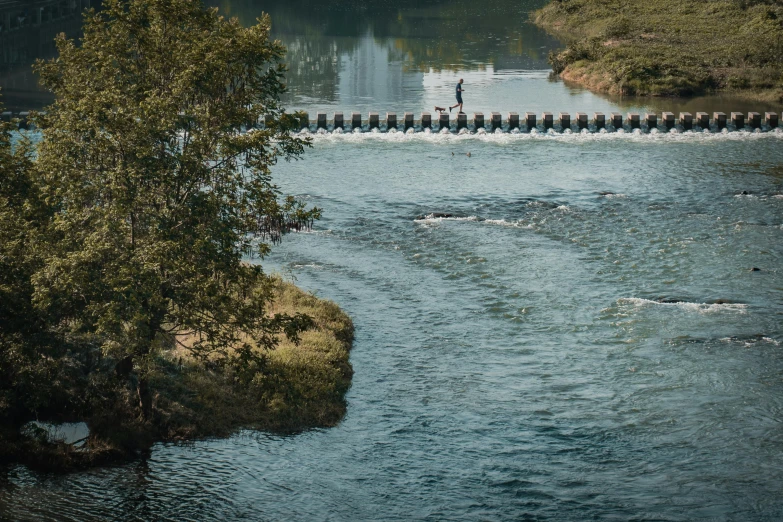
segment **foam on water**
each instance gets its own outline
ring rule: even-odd
[[[691,312],[705,313],[727,312],[747,313],[748,305],[740,303],[703,303],[682,301],[674,302],[663,302],[642,298],[621,298],[616,301],[620,305],[631,305],[636,308],[653,307],[676,308]]]
[[[619,129],[615,132],[608,132],[604,129],[599,132],[572,132],[568,128],[562,134],[550,128],[545,134],[535,129],[529,132],[505,132],[500,129],[490,132],[481,129],[477,132],[469,132],[466,128],[457,133],[444,128],[434,132],[428,128],[418,132],[411,128],[404,133],[393,130],[389,132],[381,132],[377,128],[367,133],[358,128],[349,133],[338,130],[330,132],[320,128],[316,134],[304,129],[300,134],[311,138],[316,142],[333,143],[371,141],[383,141],[392,143],[411,142],[427,142],[439,144],[466,140],[508,145],[533,141],[542,141],[572,143],[584,143],[625,141],[641,143],[700,143],[772,140],[783,141],[783,130],[779,129],[770,132],[726,131],[718,133],[688,131],[684,132],[656,132],[644,133],[639,128],[627,133],[624,129]]]
[[[433,214],[428,214],[422,219],[415,219],[414,221],[418,223],[434,223],[446,221],[478,221],[481,219],[477,216],[465,216],[461,217],[457,216],[441,217],[437,217]]]

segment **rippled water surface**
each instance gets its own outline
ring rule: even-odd
[[[285,437],[253,433],[187,445],[159,444],[145,461],[62,476],[34,474],[19,466],[0,474],[0,519],[265,520],[778,520],[783,518],[783,327],[783,132],[762,133],[487,134],[483,135],[376,133],[314,135],[313,147],[301,161],[279,164],[274,171],[281,188],[325,210],[312,233],[290,235],[264,264],[349,311],[357,327],[351,360],[355,371],[346,418],[338,427]],[[515,72],[509,81],[529,82],[543,107],[563,97],[598,110],[620,110],[613,102],[548,82],[546,75]],[[456,73],[478,70],[471,63],[457,62]],[[423,86],[424,97],[439,94]]]

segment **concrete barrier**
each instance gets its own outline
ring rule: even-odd
[[[675,118],[674,113],[668,112],[663,112],[661,118],[663,124],[667,130],[671,130],[675,124]]]
[[[404,131],[406,131],[410,128],[414,128],[414,114],[411,112],[405,112],[404,115]]]
[[[446,128],[450,128],[449,115],[448,113],[444,112],[440,112],[439,115],[439,128],[442,129]]]
[[[642,121],[650,128],[656,128],[659,123],[670,131],[678,122],[684,130],[691,130],[695,124],[704,129],[709,129],[711,123],[721,130],[726,128],[728,123],[740,130],[746,127],[765,131],[780,127],[780,115],[776,112],[765,112],[763,121],[759,112],[731,112],[729,118],[724,112],[713,112],[711,121],[707,112],[697,112],[694,117],[690,112],[680,112],[676,121],[674,112],[663,112],[658,120],[656,113],[645,113],[642,118],[639,114],[628,112],[626,121],[631,128],[639,128]],[[578,130],[590,129],[591,122],[595,125],[595,130],[599,130],[607,126],[605,113],[595,112],[591,121],[586,112],[576,112],[575,121]],[[492,111],[490,124],[493,131],[506,125],[509,131],[520,128],[521,124],[519,112],[508,112],[505,122],[501,119],[501,113]],[[29,120],[30,113],[26,111],[16,113],[5,111],[0,114],[0,120],[7,122],[16,120],[20,129],[33,129],[33,124]],[[312,128],[308,113],[298,110],[295,117],[300,129]],[[385,129],[399,129],[397,114],[393,112],[387,112],[385,118]],[[559,112],[557,122],[563,130],[571,128],[572,119],[568,112]],[[532,112],[524,112],[524,123],[528,131],[536,128],[537,122],[536,114]],[[315,122],[316,129],[329,129],[327,115],[323,112],[317,112]],[[477,112],[472,115],[475,130],[486,128],[484,112]],[[609,116],[610,123],[616,129],[622,128],[624,121],[621,113],[612,112]],[[405,112],[403,120],[404,131],[415,127],[416,123],[413,112]],[[553,128],[555,121],[551,112],[543,112],[541,122],[545,130]],[[456,119],[456,131],[469,128],[467,114],[460,112]],[[332,121],[335,129],[345,127],[344,112],[334,112]],[[379,112],[370,112],[368,121],[369,129],[380,129]],[[351,112],[351,129],[362,128],[361,112]],[[421,115],[421,125],[423,129],[432,128],[432,115],[424,111]],[[438,123],[441,129],[450,127],[450,115],[444,112],[439,114]],[[256,124],[263,122],[267,129],[274,123],[273,115],[263,115]],[[180,120],[188,118],[184,113],[178,115]]]
[[[743,129],[745,125],[744,113],[738,112],[731,112],[730,116],[732,124],[738,129]]]
[[[599,112],[595,112],[593,120],[594,124],[598,130],[603,129],[605,128],[606,120],[605,121],[605,116],[604,114]]]
[[[423,112],[421,118],[421,124],[423,129],[426,128],[432,128],[432,125],[431,114],[427,112]]]
[[[458,133],[461,129],[467,128],[467,114],[463,112],[459,112],[457,116],[457,129]]]
[[[543,112],[542,115],[542,122],[545,130],[547,130],[553,128],[553,114],[549,112]]]
[[[519,114],[515,112],[509,112],[508,114],[507,123],[509,130],[509,131],[513,129],[518,129],[519,127]]]
[[[493,132],[497,129],[502,127],[501,126],[501,114],[498,112],[492,112],[491,115],[491,128]]]
[[[682,126],[685,130],[692,130],[693,126],[693,118],[691,113],[685,112],[679,112],[679,121]]]
[[[527,127],[528,131],[529,131],[535,128],[537,123],[536,120],[536,114],[532,112],[525,112],[525,124]]]
[[[761,117],[760,113],[754,112],[749,112],[747,116],[747,122],[750,127],[754,129],[757,129],[761,127]]]
[[[724,129],[726,126],[726,114],[722,112],[714,112],[713,115],[713,122],[718,128],[719,129]]]
[[[621,114],[620,113],[612,112],[610,115],[611,124],[615,129],[619,129],[623,128],[623,119]]]
[[[570,129],[571,123],[570,113],[562,112],[560,113],[559,114],[559,122],[561,127],[563,131],[567,129]]]

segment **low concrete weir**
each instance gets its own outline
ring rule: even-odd
[[[494,131],[499,128],[501,128],[501,114],[498,112],[492,112],[491,115],[491,127],[492,131]]]
[[[562,129],[563,130],[570,129],[571,125],[571,121],[570,114],[565,112],[561,112],[560,114],[559,112],[559,122]]]
[[[713,115],[713,120],[718,128],[720,130],[721,130],[726,127],[726,114],[722,112],[714,112]]]
[[[449,118],[449,114],[445,112],[441,112],[439,115],[439,127],[440,129],[449,128],[450,126]]]
[[[680,125],[682,125],[684,130],[692,130],[693,126],[693,118],[691,113],[685,112],[681,112],[679,115],[679,119]]]
[[[464,128],[467,128],[467,114],[463,112],[459,112],[457,116],[457,131],[459,131]]]
[[[404,115],[404,130],[406,131],[410,128],[414,128],[414,114],[411,112],[405,112]]]
[[[745,124],[745,118],[743,113],[739,112],[732,112],[730,116],[732,125],[739,129],[744,128]]]
[[[543,112],[539,121],[535,112],[524,112],[522,119],[519,112],[511,111],[503,118],[500,112],[492,112],[488,122],[483,112],[475,112],[470,120],[467,113],[459,112],[453,122],[448,112],[438,112],[437,123],[432,121],[432,113],[422,112],[418,121],[414,112],[405,112],[400,123],[396,112],[387,112],[382,120],[378,112],[369,112],[367,119],[363,121],[361,112],[350,112],[350,130],[376,130],[381,131],[398,130],[402,122],[402,131],[433,129],[433,123],[438,124],[437,131],[447,129],[452,132],[475,132],[482,129],[488,132],[530,132],[536,130],[546,132],[552,129],[558,132],[569,130],[595,132],[631,131],[635,129],[667,131],[715,131],[778,132],[782,115],[776,112],[755,112],[744,113],[736,111],[728,113],[714,112],[711,119],[707,112],[681,112],[675,118],[675,113],[669,112],[640,114],[632,112],[627,113],[624,120],[621,113],[613,112],[608,115],[596,111],[591,119],[584,111],[575,113],[573,119],[569,112],[559,112],[556,121],[552,112]],[[332,119],[328,119],[326,112],[317,112],[314,120],[310,120],[307,112],[300,111],[295,114],[295,128],[316,132],[321,130],[346,129],[345,112],[332,112]],[[13,122],[21,129],[31,130],[35,128],[30,119],[31,113],[27,111],[17,112],[5,111],[0,114],[0,121]],[[268,128],[272,122],[272,115],[265,115],[256,123]],[[181,120],[188,120],[185,114],[181,114]],[[254,123],[249,122],[247,128],[253,127]]]
[[[421,116],[421,124],[422,128],[430,128],[431,130],[432,125],[431,114],[427,112],[423,112]]]
[[[760,128],[761,124],[761,117],[760,113],[754,112],[749,112],[747,116],[747,123],[751,128],[756,129]]]
[[[525,112],[525,124],[528,129],[532,129],[536,127],[536,114],[533,112]]]
[[[543,112],[542,115],[542,120],[545,131],[546,130],[553,128],[553,114],[550,112]]]
[[[519,114],[515,112],[508,112],[507,125],[509,130],[518,129],[519,127]]]
[[[668,112],[663,112],[661,120],[666,129],[670,130],[674,127],[675,123],[675,118],[674,113]]]

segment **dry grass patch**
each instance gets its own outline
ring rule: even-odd
[[[315,327],[301,334],[299,342],[295,343],[283,336],[275,350],[263,352],[263,364],[238,374],[236,370],[203,364],[189,357],[182,347],[171,351],[163,370],[156,375],[154,385],[158,391],[155,403],[157,422],[164,439],[188,439],[196,437],[227,435],[241,428],[248,428],[287,432],[293,432],[315,427],[334,426],[344,416],[346,408],[344,396],[350,386],[352,375],[349,354],[353,339],[353,325],[351,320],[335,303],[318,298],[281,279],[275,279],[275,300],[268,313],[306,314],[313,319]],[[186,346],[193,340],[183,335],[179,341]]]

